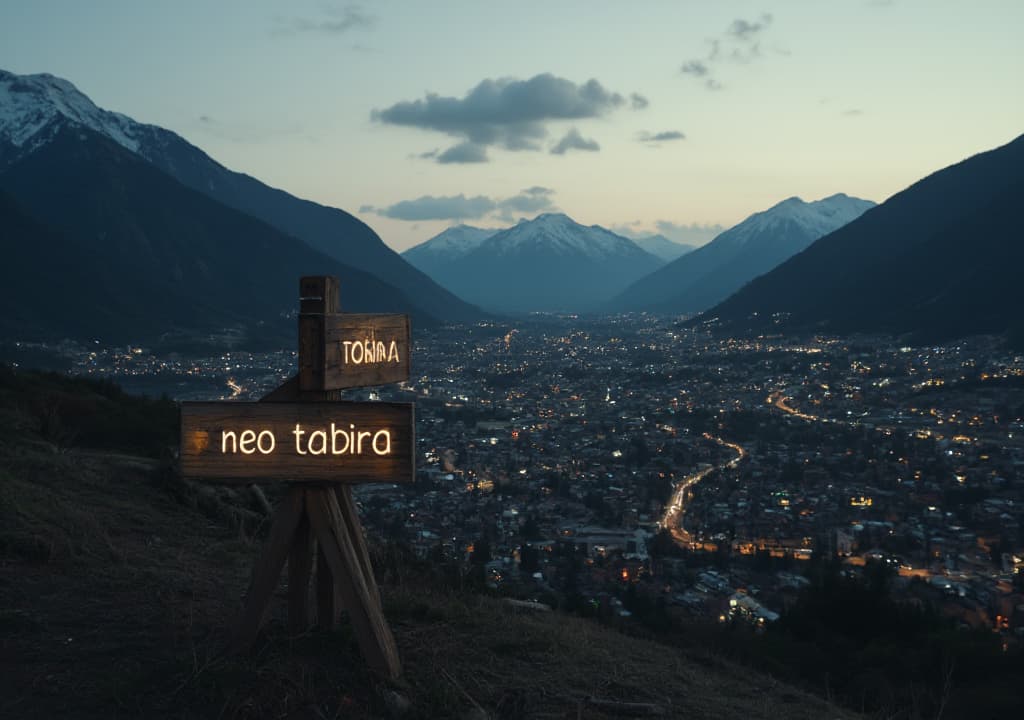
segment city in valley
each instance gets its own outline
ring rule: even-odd
[[[798,595],[808,563],[831,557],[846,574],[863,575],[879,568],[889,572],[896,597],[929,604],[965,626],[1000,632],[1006,647],[1024,639],[1012,601],[1024,581],[1024,559],[1019,554],[1024,514],[1024,356],[1006,351],[997,339],[982,336],[947,345],[901,346],[879,337],[723,337],[711,323],[692,326],[639,314],[588,320],[577,316],[535,315],[528,319],[486,322],[416,332],[411,380],[399,386],[347,391],[347,399],[416,401],[416,482],[412,485],[360,485],[356,491],[369,532],[403,543],[424,559],[478,574],[485,586],[509,597],[552,604],[587,603],[594,613],[626,622],[641,606],[713,622],[772,624]],[[157,356],[145,348],[71,345],[21,348],[59,352],[76,374],[115,378],[130,390],[163,391],[178,399],[256,399],[294,373],[295,353],[226,353],[209,357]]]

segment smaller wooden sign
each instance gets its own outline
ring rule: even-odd
[[[322,391],[394,383],[408,380],[410,375],[410,323],[407,315],[393,314],[326,313],[300,315],[300,332],[299,371],[300,389],[304,391]]]
[[[238,403],[218,402],[184,402],[181,407],[181,472],[184,477],[249,483],[259,479],[302,481],[411,483],[414,479],[414,405],[405,403],[361,402]]]

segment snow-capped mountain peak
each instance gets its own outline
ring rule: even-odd
[[[763,211],[755,213],[736,226],[718,236],[714,241],[723,244],[742,245],[759,235],[786,224],[796,225],[814,239],[822,236],[850,222],[875,205],[872,201],[851,197],[842,192],[816,201],[807,202],[796,196],[790,197]]]
[[[585,226],[578,223],[563,213],[545,213],[494,235],[481,245],[481,249],[501,255],[528,253],[540,249],[562,255],[575,255],[600,262],[616,256],[640,256],[648,254],[633,241],[597,225]]]
[[[0,142],[6,142],[18,148],[28,148],[46,140],[39,135],[61,118],[94,130],[108,137],[133,152],[139,152],[140,132],[146,127],[122,114],[101,109],[69,81],[47,74],[17,75],[0,69]]]
[[[680,313],[698,312],[716,304],[754,278],[767,272],[809,246],[815,241],[854,220],[876,204],[840,193],[809,203],[798,197],[790,197],[761,212],[752,214],[742,222],[715,237],[711,242],[681,257],[627,289],[614,303],[614,308],[627,310],[650,309]]]
[[[541,311],[584,311],[593,309],[630,283],[662,265],[663,261],[642,249],[632,241],[598,226],[583,226],[563,213],[545,213],[496,233],[462,256],[428,267],[425,262],[419,267],[457,294],[487,309],[502,312]],[[410,250],[404,257],[412,261]]]
[[[428,249],[435,252],[462,254],[473,249],[489,237],[500,231],[496,228],[480,228],[463,224],[459,224],[443,231],[437,235],[411,249],[406,252],[420,251]]]
[[[499,231],[498,229],[482,228],[461,224],[446,229],[437,235],[403,252],[402,257],[415,267],[429,275],[433,274],[439,269],[474,250],[487,239]]]

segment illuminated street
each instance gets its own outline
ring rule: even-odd
[[[736,452],[736,456],[723,464],[703,468],[693,473],[677,483],[670,502],[666,507],[658,527],[668,528],[676,542],[685,547],[690,547],[694,542],[692,534],[685,529],[684,522],[686,510],[686,503],[689,497],[691,489],[698,483],[712,473],[721,470],[735,468],[746,457],[747,453],[740,445],[728,442],[721,438],[715,437],[705,433],[704,437]]]

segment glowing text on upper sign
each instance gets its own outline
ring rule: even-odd
[[[391,340],[389,344],[369,339],[359,341],[342,341],[344,363],[358,365],[362,364],[400,362],[398,347],[396,340]]]

